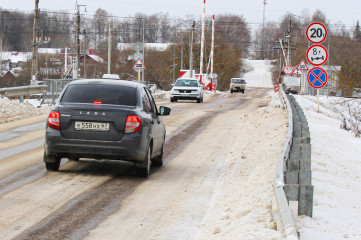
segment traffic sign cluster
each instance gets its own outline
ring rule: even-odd
[[[328,51],[324,46],[319,44],[325,40],[327,36],[327,30],[324,24],[318,22],[314,22],[308,26],[306,31],[306,35],[309,41],[315,44],[308,48],[306,56],[309,63],[314,66],[309,72],[307,78],[309,83],[311,87],[318,89],[324,87],[327,83],[328,77],[326,71],[322,68],[318,66],[320,66],[327,62],[328,58]]]

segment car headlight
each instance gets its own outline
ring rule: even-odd
[[[179,93],[179,91],[177,90],[172,90],[171,93]]]

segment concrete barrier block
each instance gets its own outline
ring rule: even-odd
[[[312,172],[308,170],[307,171],[303,170],[304,171],[299,171],[299,181],[298,181],[300,185],[311,185],[312,183]]]
[[[303,156],[300,160],[300,170],[303,171],[311,171],[311,158],[303,158]]]
[[[295,151],[290,151],[290,156],[288,157],[295,159],[300,159],[302,155],[301,156],[302,151],[298,151],[294,150]]]
[[[288,184],[298,184],[299,179],[298,172],[299,171],[285,171],[285,183]]]
[[[298,215],[305,215],[311,217],[313,216],[313,195],[314,187],[310,185],[300,185],[299,188],[299,192]]]
[[[294,185],[286,184],[284,188],[285,194],[288,202],[291,201],[298,201],[299,195],[299,187],[298,185]]]
[[[290,158],[289,160],[288,158],[287,165],[287,170],[292,171],[296,171],[300,170],[300,159],[294,159]]]

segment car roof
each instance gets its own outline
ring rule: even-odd
[[[193,78],[178,78],[177,81],[180,80],[194,80],[199,81],[199,79]]]
[[[95,84],[104,85],[115,85],[122,86],[131,87],[135,88],[139,86],[140,87],[144,87],[144,84],[139,82],[124,80],[119,80],[101,79],[81,79],[79,80],[75,80],[68,84],[70,85],[74,85],[72,84],[81,85]]]

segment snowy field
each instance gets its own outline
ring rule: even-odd
[[[360,105],[352,100],[351,104],[346,104],[343,98],[321,96],[320,99],[321,104],[320,113],[317,113],[317,98],[310,96],[301,96],[295,95],[296,99],[304,110],[309,124],[311,134],[312,154],[312,183],[314,186],[314,199],[313,218],[303,216],[297,217],[296,208],[293,208],[295,224],[301,234],[301,240],[335,240],[346,239],[361,240],[361,186],[360,182],[361,176],[361,138],[356,138],[353,132],[344,130],[340,128],[344,118],[349,119],[350,113],[348,110]]]

